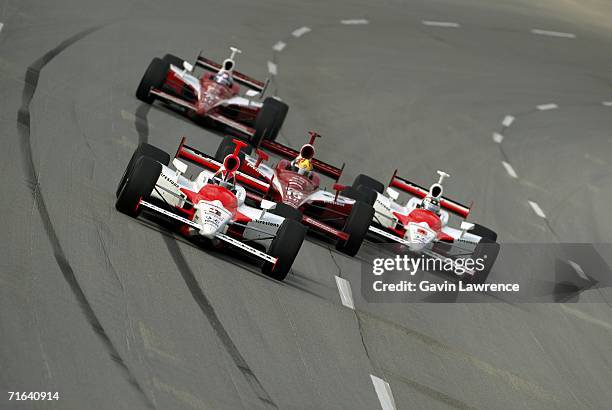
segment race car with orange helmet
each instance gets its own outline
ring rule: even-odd
[[[224,126],[247,137],[254,146],[264,137],[274,140],[282,126],[289,108],[287,104],[274,97],[263,98],[269,81],[262,82],[235,70],[236,56],[242,51],[234,47],[230,47],[231,54],[221,65],[200,54],[193,64],[171,54],[167,54],[162,58],[153,58],[136,89],[136,97],[149,105],[158,100],[176,108],[188,117],[199,122],[207,122],[212,125]],[[195,67],[203,69],[202,73],[196,75]],[[241,94],[241,86],[247,87],[247,91]]]
[[[315,158],[314,142],[320,135],[315,132],[310,132],[310,140],[298,151],[274,141],[264,139],[253,155],[253,147],[247,147],[244,151],[244,159],[241,163],[240,171],[266,184],[269,188],[264,190],[253,184],[247,186],[249,193],[249,200],[257,203],[263,200],[270,200],[276,203],[274,213],[302,223],[310,229],[336,240],[336,250],[351,256],[356,254],[368,232],[368,228],[374,215],[373,206],[376,196],[368,191],[345,186],[335,183],[328,192],[321,184],[321,175],[329,177],[337,182],[342,173],[344,165],[340,168],[330,165]],[[219,145],[215,158],[219,160],[232,150],[231,138],[227,137]],[[275,164],[270,166],[264,163],[270,159],[265,150],[284,157]]]
[[[275,212],[273,201],[261,201],[256,208],[245,203],[246,193],[244,186],[252,185],[263,190],[268,190],[267,184],[239,171],[240,163],[240,150],[248,144],[240,140],[233,140],[233,150],[219,161],[187,145],[183,138],[170,168],[170,155],[156,147],[143,142],[135,151],[118,186],[117,192],[116,209],[125,214],[135,218],[142,215],[157,222],[164,222],[165,227],[169,222],[173,230],[198,244],[205,242],[211,243],[216,247],[228,247],[254,257],[262,262],[262,273],[281,281],[286,277],[303,242],[307,229],[300,223]],[[202,169],[193,180],[187,178],[188,163]]]
[[[481,283],[486,280],[500,250],[500,246],[497,242],[497,233],[487,227],[464,220],[469,216],[471,208],[447,197],[443,196],[443,181],[451,176],[448,173],[438,170],[438,180],[427,189],[397,175],[395,171],[386,189],[382,183],[366,175],[361,174],[356,177],[352,186],[375,193],[376,197],[374,204],[375,213],[369,231],[373,239],[397,243],[411,252],[421,254],[444,263],[437,264],[447,266],[449,270],[461,276],[463,280]],[[449,221],[451,213],[462,219],[459,228],[451,227]],[[399,202],[400,191],[408,194],[412,197],[407,202]],[[466,265],[467,258],[473,260],[472,267]]]

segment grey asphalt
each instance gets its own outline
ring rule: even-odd
[[[114,211],[114,189],[137,142],[146,141],[173,152],[182,135],[203,150],[214,151],[220,136],[156,106],[149,108],[134,98],[134,89],[151,58],[169,52],[190,59],[201,49],[215,59],[225,58],[229,44],[241,47],[240,70],[263,79],[270,59],[279,67],[271,89],[292,106],[280,139],[297,147],[305,139],[305,130],[314,129],[326,136],[316,144],[322,160],[347,164],[344,183],[363,171],[386,182],[396,166],[403,176],[427,185],[440,167],[452,175],[446,192],[461,202],[474,201],[473,219],[498,230],[501,243],[612,242],[609,206],[612,198],[612,109],[600,103],[612,99],[611,32],[605,27],[612,12],[604,2],[590,1],[580,6],[568,2],[394,1],[301,2],[297,1],[93,1],[59,0],[54,2],[4,1],[0,7],[0,118],[3,189],[0,212],[4,233],[0,254],[0,403],[1,409],[254,409],[380,409],[370,374],[389,382],[397,409],[432,408],[609,408],[612,398],[612,293],[606,289],[585,292],[577,304],[368,304],[360,295],[361,258],[378,250],[367,244],[357,260],[339,254],[318,239],[306,242],[289,277],[283,284],[267,279],[248,263],[228,255],[204,251]],[[8,391],[58,391],[60,401],[8,402]],[[336,274],[350,281],[357,310],[342,307],[335,281]],[[533,28],[575,33],[575,39],[531,35]],[[459,22],[460,28],[423,26],[421,20]],[[367,18],[369,25],[341,25],[340,19]],[[510,178],[500,161],[511,163],[520,178]],[[290,33],[303,25],[313,30],[297,39]],[[537,217],[528,201],[539,203],[547,218]],[[536,105],[556,103],[559,109],[538,112]],[[516,122],[505,130],[500,122],[511,113]],[[492,141],[492,132],[504,133],[502,147]],[[280,39],[288,46],[274,55],[272,47]]]

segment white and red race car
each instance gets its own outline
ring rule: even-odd
[[[153,103],[156,99],[180,107],[186,116],[195,120],[209,120],[213,123],[228,127],[247,136],[253,145],[258,145],[263,138],[274,140],[282,126],[289,108],[286,104],[274,97],[268,97],[262,101],[268,82],[259,81],[234,70],[236,54],[242,52],[231,46],[231,55],[221,65],[201,55],[196,58],[195,65],[205,70],[198,77],[194,74],[194,65],[168,53],[162,58],[154,58],[149,65],[138,86],[136,93],[137,98],[149,104]],[[248,89],[244,95],[240,95],[240,84]],[[252,99],[257,96],[258,101]]]
[[[366,187],[378,194],[374,203],[375,213],[369,232],[376,238],[395,242],[405,246],[409,250],[447,263],[451,266],[455,266],[454,272],[469,281],[482,283],[486,280],[501,248],[497,242],[497,233],[479,224],[462,221],[459,229],[449,226],[450,212],[464,219],[468,217],[471,206],[467,206],[443,196],[443,180],[451,175],[438,170],[439,180],[427,189],[403,178],[399,177],[395,171],[384,195],[385,188],[383,184],[366,175],[358,175],[352,186]],[[399,190],[413,196],[405,203],[399,203]],[[466,270],[466,257],[479,262]]]
[[[238,171],[240,166],[239,151],[247,143],[234,139],[235,149],[220,162],[184,144],[184,138],[172,162],[174,169],[169,167],[170,157],[167,153],[149,144],[141,144],[134,153],[118,186],[116,205],[118,211],[137,218],[144,209],[146,214],[154,214],[158,218],[173,222],[178,232],[196,242],[202,239],[216,246],[227,245],[263,260],[262,273],[278,280],[283,280],[289,271],[306,235],[306,228],[298,222],[276,214],[273,208],[275,204],[270,201],[261,201],[259,209],[245,204],[246,192],[242,184],[251,184],[265,190],[266,184]],[[182,159],[203,168],[193,181],[183,176],[189,167]]]
[[[240,171],[265,184],[260,186],[253,184],[246,186],[249,190],[249,199],[257,203],[264,198],[276,202],[275,213],[301,222],[312,230],[336,240],[336,250],[353,257],[358,251],[367,233],[374,211],[373,206],[375,195],[335,183],[331,192],[322,187],[320,175],[325,175],[337,181],[341,177],[342,169],[326,163],[315,158],[314,140],[321,135],[310,131],[310,141],[298,151],[274,141],[263,140],[260,147],[284,158],[271,167],[265,163],[270,157],[260,149],[256,149],[256,156],[246,155],[241,163]],[[215,157],[218,161],[232,150],[232,138],[226,137],[219,146]],[[245,153],[251,154],[252,147],[248,146]],[[270,188],[261,189],[264,185]]]

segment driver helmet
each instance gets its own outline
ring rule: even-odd
[[[430,196],[426,196],[423,200],[420,207],[436,214],[440,214],[440,207],[439,200],[436,198]]]
[[[219,84],[229,87],[232,85],[231,74],[227,72],[223,71],[219,71],[214,77],[214,81]]]
[[[296,161],[296,165],[297,171],[300,175],[307,175],[311,172],[313,168],[311,160],[306,158],[302,158]]]
[[[300,150],[300,153],[293,162],[294,167],[300,175],[309,175],[313,169],[312,160],[315,154],[315,150],[312,144],[304,144]]]
[[[240,165],[240,159],[236,155],[230,154],[225,157],[222,167],[217,171],[214,175],[213,181],[220,186],[231,190],[235,185],[235,173],[238,169]]]

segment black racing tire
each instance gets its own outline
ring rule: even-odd
[[[349,256],[353,256],[357,254],[367,234],[375,212],[373,206],[371,205],[357,200],[353,206],[351,212],[347,218],[343,231],[349,235],[348,240],[344,241],[339,240],[336,245],[337,250]]]
[[[295,220],[296,221],[301,222],[302,218],[302,213],[300,210],[293,207],[287,204],[283,203],[277,203],[275,207],[268,212],[270,212],[276,215],[281,216],[287,219]]]
[[[376,201],[377,197],[377,192],[371,188],[361,185],[355,187],[351,186],[348,187],[339,193],[343,196],[365,203],[373,206]]]
[[[215,154],[215,159],[222,163],[227,155],[229,155],[233,153],[235,149],[234,137],[225,136],[219,145]],[[242,162],[245,158],[245,155],[251,155],[253,147],[249,145],[243,148],[242,148],[239,154],[239,157]]]
[[[115,206],[117,210],[129,216],[136,217],[140,214],[141,208],[138,204],[141,199],[149,197],[156,184],[162,169],[162,164],[149,157],[143,156],[138,159],[134,165],[122,189],[118,196]]]
[[[145,143],[141,143],[136,149],[133,154],[129,162],[120,181],[116,190],[116,197],[118,197],[120,192],[123,187],[128,176],[137,160],[141,157],[144,156],[150,157],[164,165],[169,165],[170,161],[170,155],[164,151],[152,145]]]
[[[155,96],[151,95],[150,92],[151,88],[161,88],[166,78],[167,73],[169,69],[169,63],[159,58],[154,58],[149,65],[142,78],[136,91],[136,97],[140,100],[150,105],[155,100]]]
[[[484,238],[488,239],[494,242],[497,240],[497,233],[492,230],[488,228],[478,224],[474,224],[474,227],[468,231],[468,232],[481,237]]]
[[[267,253],[272,256],[278,258],[275,265],[266,261],[262,267],[262,272],[266,275],[274,279],[281,281],[285,279],[300,249],[306,235],[307,228],[300,223],[290,219],[285,219],[279,228],[275,237],[272,241]]]
[[[274,141],[276,138],[283,124],[289,110],[289,106],[283,102],[271,97],[267,97],[263,102],[263,106],[258,113],[255,120],[254,125],[255,132],[250,141],[252,145],[257,146],[260,144],[263,139]]]
[[[385,185],[379,181],[367,175],[363,174],[359,174],[354,180],[352,187],[364,186],[369,188],[377,192],[382,194],[384,191]]]
[[[500,245],[494,241],[483,237],[477,245],[471,257],[475,260],[482,259],[483,269],[479,270],[473,275],[465,274],[463,280],[464,282],[475,283],[485,283],[496,260],[500,250]]]
[[[165,54],[162,58],[162,60],[168,63],[173,65],[182,70],[184,68],[183,66],[184,60],[174,55],[170,54]]]

